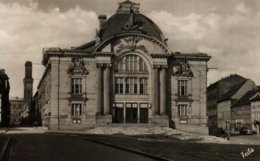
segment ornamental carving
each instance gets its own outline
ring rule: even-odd
[[[121,27],[121,30],[125,32],[143,32],[143,25],[141,21],[136,21],[134,13],[131,7],[130,11],[129,18],[127,22]]]
[[[72,58],[72,62],[68,70],[67,69],[68,74],[75,75],[75,74],[82,75],[87,75],[88,73],[87,69],[85,68],[85,64],[82,58]]]
[[[135,36],[130,36],[132,37],[127,37],[123,38],[120,40],[121,42],[116,51],[118,53],[125,49],[131,49],[129,50],[133,51],[137,49],[141,50],[145,52],[149,52],[148,51],[144,45],[138,45],[139,41],[143,39]]]
[[[193,73],[188,62],[189,61],[178,61],[178,64],[177,65],[173,67],[173,75],[176,76],[192,77],[193,77]]]

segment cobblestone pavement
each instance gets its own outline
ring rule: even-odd
[[[61,135],[56,135],[34,134],[17,134],[15,135],[11,135],[11,143],[10,148],[8,152],[8,158],[5,160],[12,161],[149,161],[153,159],[129,152],[106,146],[86,141],[80,137],[76,137],[73,135],[69,136]]]

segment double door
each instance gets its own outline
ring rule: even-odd
[[[117,123],[148,123],[148,104],[146,103],[119,103],[121,104],[116,104],[116,107],[114,107],[114,112],[115,110],[114,117],[114,122]],[[147,108],[146,106],[143,106],[147,104]]]

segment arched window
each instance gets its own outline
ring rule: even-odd
[[[133,54],[129,54],[131,55],[127,55],[123,57],[117,62],[116,69],[119,72],[148,72],[147,67],[145,63],[141,57]]]
[[[148,80],[149,74],[147,68],[147,66],[141,57],[137,55],[131,54],[130,54],[123,57],[116,62],[115,67],[115,94],[147,94],[148,92]]]

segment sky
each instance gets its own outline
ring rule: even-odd
[[[260,67],[260,35],[260,0],[151,0],[132,0],[141,4],[140,12],[153,20],[160,28],[168,40],[168,46],[173,52],[194,53],[201,52],[206,53],[212,57],[208,64],[209,68],[208,75],[208,84],[212,83],[222,78],[235,73],[255,81],[257,85],[260,85],[260,76],[257,71]],[[10,96],[16,96],[23,97],[23,89],[24,65],[26,61],[32,61],[33,65],[34,92],[36,92],[38,83],[42,76],[44,68],[41,64],[43,48],[54,47],[69,48],[81,45],[89,41],[93,40],[99,25],[97,18],[99,14],[113,15],[117,9],[118,3],[124,0],[16,0],[0,0],[0,68],[4,69],[9,77],[11,86]]]

